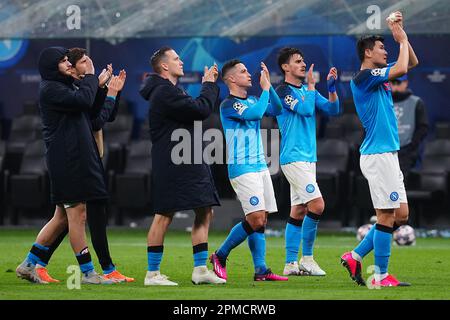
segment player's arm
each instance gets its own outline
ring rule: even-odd
[[[417,66],[419,63],[418,59],[412,47],[410,42],[408,40],[408,51],[409,55],[408,70],[409,70]],[[400,11],[396,11],[395,14],[396,19],[395,23],[398,23],[403,30],[403,17],[401,12]]]
[[[329,96],[329,100],[330,102],[334,102],[338,100],[338,96],[336,90],[337,73],[337,69],[334,67],[333,66],[330,70],[328,75],[327,76],[327,84]]]
[[[74,90],[62,83],[58,82],[51,82],[51,86],[44,87],[45,96],[47,97],[51,109],[57,111],[65,113],[74,113],[88,111],[92,109],[97,91],[98,85],[98,79],[92,74],[86,74],[84,78],[81,81],[78,90]]]
[[[331,99],[328,100],[324,97],[318,92],[316,91],[315,99],[315,103],[316,107],[323,111],[325,114],[333,116],[339,115],[340,111],[340,107],[339,100],[336,94],[336,100],[332,101],[331,100]]]
[[[291,90],[288,86],[282,86],[277,88],[277,93],[281,100],[283,108],[292,112],[298,113],[300,115],[308,117],[314,115],[315,101],[315,91],[305,91],[304,99],[298,95],[295,91]]]
[[[265,115],[272,116],[276,116],[281,114],[283,106],[281,101],[278,95],[273,87],[271,85],[269,92],[269,102]]]
[[[405,32],[401,27],[399,23],[388,23],[389,27],[391,30],[395,41],[400,44],[399,55],[397,61],[390,69],[389,72],[388,79],[391,80],[398,78],[402,76],[408,72],[409,60],[409,45],[408,38]]]
[[[243,121],[244,120],[248,120],[252,121],[255,120],[261,120],[263,117],[268,107],[269,103],[269,89],[266,90],[264,89],[257,103],[251,106],[250,108],[246,106],[242,109],[241,113]]]
[[[419,63],[418,59],[409,41],[408,42],[408,47],[409,59],[408,70],[409,70],[417,66]]]

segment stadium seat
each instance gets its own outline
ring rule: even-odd
[[[316,169],[317,171],[317,181],[325,201],[327,208],[337,209],[345,205],[347,201],[344,201],[348,183],[347,174],[349,159],[349,146],[347,142],[339,139],[323,139],[317,141],[317,156],[318,160]]]
[[[407,190],[408,199],[411,204],[411,207],[416,209],[412,216],[416,227],[420,226],[425,205],[431,205],[440,204],[444,209],[448,203],[447,196],[449,192],[450,170],[450,140],[444,139],[438,139],[428,142],[425,146],[424,156],[422,164],[422,170],[419,172],[413,172],[412,177],[413,182],[410,190]]]
[[[435,125],[435,138],[438,139],[450,139],[450,122],[436,122]]]
[[[19,171],[20,165],[25,148],[25,147],[29,142],[37,140],[39,135],[38,131],[42,130],[41,129],[41,125],[39,117],[35,115],[23,115],[19,117],[12,120],[11,130],[8,141],[6,151],[5,167],[12,173],[16,173]]]
[[[4,167],[5,151],[6,147],[5,146],[5,142],[0,140],[0,192],[0,225],[3,225],[6,212],[5,196],[5,192],[4,175]]]
[[[39,106],[37,101],[35,100],[27,100],[24,102],[23,109],[23,115],[32,115],[39,116]]]
[[[109,158],[107,171],[112,170],[118,173],[123,172],[125,156],[125,148],[131,140],[131,136],[133,123],[133,119],[131,115],[122,114],[118,114],[115,121],[105,124],[103,131],[104,140],[104,144],[108,146],[109,152]]]
[[[8,186],[9,184],[10,204],[12,208],[11,224],[19,224],[19,215],[22,210],[28,210],[33,209],[33,211],[45,209],[49,202],[49,184],[45,159],[45,146],[43,140],[39,140],[27,144],[21,165],[19,174],[14,174],[10,176]]]
[[[118,210],[115,218],[115,222],[118,226],[123,224],[123,211],[127,209],[139,210],[146,210],[147,215],[150,210],[151,174],[151,156],[150,152],[151,148],[150,142],[145,140],[132,142],[128,148],[124,173],[115,175],[115,179],[112,179],[112,172],[110,172],[110,182],[114,181],[114,183],[110,183],[110,193],[114,195],[115,204]]]

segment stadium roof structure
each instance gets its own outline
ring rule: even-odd
[[[390,12],[398,10],[403,12],[407,34],[450,34],[450,1],[446,0],[265,0],[135,0],[131,1],[111,0],[2,0],[0,4],[0,38],[99,38],[114,39],[164,37],[194,37],[213,36],[234,37],[308,35],[356,35],[364,33],[384,33],[388,31],[384,20]],[[74,15],[79,14],[79,24],[75,28],[73,24]],[[376,27],[378,13],[381,23]],[[72,10],[74,5],[79,9],[78,13]]]

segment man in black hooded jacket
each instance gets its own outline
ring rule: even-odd
[[[183,70],[183,63],[178,55],[172,48],[164,47],[154,53],[151,59],[152,68],[156,73],[149,76],[140,91],[141,95],[150,102],[149,116],[150,136],[152,143],[152,201],[154,218],[148,234],[147,243],[148,270],[144,283],[146,285],[177,285],[177,283],[168,280],[167,276],[160,274],[160,264],[163,253],[163,243],[165,234],[176,211],[193,209],[195,213],[195,220],[192,229],[192,239],[194,262],[194,270],[192,274],[192,280],[193,284],[210,283],[225,283],[223,279],[218,278],[212,271],[207,269],[206,262],[208,255],[208,233],[210,221],[213,215],[212,206],[220,205],[218,196],[209,166],[204,163],[202,158],[198,163],[189,159],[188,163],[179,163],[172,158],[172,151],[178,142],[172,140],[173,133],[178,129],[189,133],[191,152],[195,149],[193,145],[199,141],[193,141],[194,122],[204,120],[210,115],[219,95],[219,88],[216,83],[218,72],[216,64],[210,68],[205,67],[201,91],[199,97],[194,99],[176,86],[179,78],[184,75]]]
[[[116,268],[113,262],[110,254],[106,229],[108,217],[107,212],[107,203],[102,200],[98,201],[89,201],[86,203],[87,213],[87,220],[90,232],[92,243],[105,277],[116,282],[133,282],[134,278],[127,277],[121,274]],[[94,134],[98,134],[102,129],[106,122],[111,122],[115,120],[117,113],[121,91],[118,92],[115,101],[113,110],[109,109],[110,102],[107,98],[108,92],[107,82],[111,79],[113,72],[112,66],[110,63],[98,76],[99,83],[94,103],[89,113]],[[77,89],[80,86],[88,67],[87,52],[84,48],[69,48],[68,59],[72,66],[72,75],[75,79],[74,84]],[[51,257],[70,230],[65,229],[49,247],[46,258],[43,262],[48,264]],[[44,279],[49,282],[59,282],[49,275],[46,269],[38,264],[36,268],[42,268],[39,272]],[[102,135],[95,137],[101,158],[103,153],[103,146]],[[121,70],[119,74],[119,78],[124,83],[126,78],[126,74],[125,70]]]
[[[104,278],[95,272],[85,238],[86,202],[96,200],[106,200],[108,196],[105,184],[104,171],[95,140],[93,136],[89,112],[93,104],[97,90],[98,82],[92,60],[88,58],[88,67],[84,78],[81,82],[78,91],[73,85],[73,79],[71,75],[71,65],[67,57],[68,49],[60,47],[50,47],[42,51],[39,58],[39,70],[42,79],[39,92],[39,104],[42,121],[43,135],[46,147],[46,161],[50,182],[51,202],[57,206],[53,217],[41,230],[25,260],[17,267],[16,272],[18,277],[37,283],[48,283],[40,277],[39,268],[35,268],[36,264],[45,265],[44,260],[51,244],[56,238],[68,225],[70,242],[83,274],[81,282],[88,284],[109,284],[114,282]],[[120,86],[120,80],[114,76],[109,85],[108,97],[104,107],[112,111],[114,104],[114,99]]]

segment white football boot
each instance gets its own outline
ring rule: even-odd
[[[206,266],[200,266],[198,267],[194,267],[194,269],[192,275],[192,283],[197,285],[200,284],[225,284],[227,280],[218,277],[214,272],[215,271],[208,270]]]
[[[94,270],[91,271],[87,273],[83,273],[81,280],[81,284],[112,284],[116,283],[115,281],[108,279],[99,274]]]
[[[294,262],[286,263],[283,271],[283,275],[287,276],[294,275],[300,275],[300,273],[299,266],[297,261]]]
[[[16,269],[16,273],[17,277],[28,280],[28,281],[41,284],[47,284],[49,283],[41,279],[39,275],[37,274],[35,266],[31,263],[27,262],[26,258]]]
[[[303,256],[300,261],[299,265],[299,269],[302,275],[313,276],[325,276],[326,272],[320,268],[318,264],[314,261],[313,256]]]
[[[160,274],[160,271],[147,271],[147,273],[144,281],[144,285],[147,286],[153,285],[166,286],[177,286],[178,284],[172,281],[168,280],[168,278],[166,275]]]

